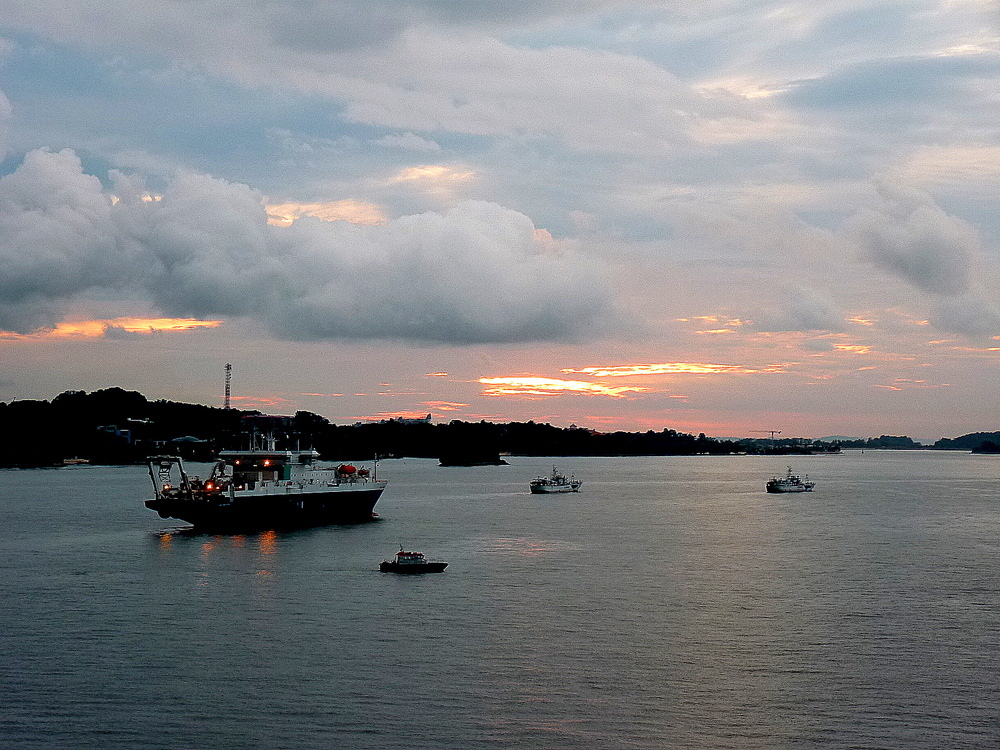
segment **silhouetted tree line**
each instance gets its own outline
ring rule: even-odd
[[[57,465],[67,458],[82,458],[99,464],[123,464],[143,461],[148,454],[167,448],[199,460],[217,448],[221,437],[239,432],[244,412],[162,400],[150,401],[140,393],[119,388],[109,388],[88,393],[81,391],[66,391],[52,400],[17,400],[0,405],[0,465],[25,467]]]
[[[977,432],[954,438],[942,438],[935,442],[932,447],[939,450],[951,450],[968,451],[978,453],[1000,453],[1000,432]]]
[[[179,454],[191,460],[210,461],[219,449],[249,447],[250,435],[266,421],[283,448],[314,447],[325,460],[360,460],[375,457],[456,457],[471,463],[505,454],[533,456],[674,455],[837,451],[842,447],[922,448],[907,437],[883,436],[862,441],[819,442],[809,441],[723,440],[671,430],[603,433],[577,427],[561,428],[535,421],[503,423],[453,421],[439,424],[393,420],[347,426],[333,424],[317,414],[301,410],[292,417],[271,418],[258,412],[148,399],[140,393],[112,387],[92,392],[66,391],[50,401],[38,400],[0,402],[0,466],[48,466],[61,464],[66,458],[79,458],[102,464],[138,463],[157,453]],[[934,447],[971,450],[990,438],[1000,445],[1000,433],[979,433],[975,446],[958,448],[958,441],[939,440]]]
[[[836,442],[843,448],[852,449],[884,449],[907,450],[915,450],[924,449],[925,446],[912,440],[912,439],[906,436],[897,436],[883,435],[877,438],[873,438],[854,440],[840,440]]]
[[[138,463],[157,453],[179,454],[191,460],[210,460],[219,449],[249,447],[251,434],[270,419],[257,412],[159,400],[151,401],[139,392],[110,388],[92,392],[68,391],[51,400],[0,401],[0,466],[56,466],[68,458],[79,458],[100,464]],[[455,456],[477,459],[507,453],[536,456],[563,455],[685,455],[702,453],[721,454],[744,452],[746,448],[734,442],[690,435],[667,429],[660,431],[599,433],[579,428],[561,428],[533,422],[497,424],[488,422],[411,423],[393,420],[349,426],[335,425],[315,413],[300,411],[293,417],[271,419],[266,428],[273,429],[281,447],[314,447],[325,460],[342,460],[405,456],[436,458]]]

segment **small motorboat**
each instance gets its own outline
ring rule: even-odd
[[[407,551],[401,545],[393,560],[383,560],[380,564],[379,568],[381,572],[391,572],[403,574],[416,574],[440,572],[444,571],[448,564],[447,562],[433,561],[426,560],[423,553]]]

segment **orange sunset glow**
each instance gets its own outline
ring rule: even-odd
[[[750,374],[783,372],[786,365],[772,364],[757,368],[740,365],[731,365],[700,363],[674,363],[626,365],[601,367],[597,366],[575,369],[567,368],[560,371],[566,373],[576,373],[600,377],[618,377],[660,375],[669,374]]]
[[[477,381],[486,386],[482,395],[498,396],[544,397],[565,394],[575,394],[621,398],[628,392],[646,392],[648,388],[623,386],[609,386],[597,383],[537,377],[496,377],[494,378],[481,378]]]
[[[19,334],[11,332],[0,332],[0,338],[20,340],[59,339],[80,338],[99,338],[105,336],[109,330],[118,330],[136,334],[147,334],[157,332],[182,332],[205,328],[217,328],[223,322],[219,320],[206,320],[166,318],[139,318],[123,317],[112,319],[61,322],[53,328],[35,332],[30,334]]]

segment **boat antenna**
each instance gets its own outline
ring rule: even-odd
[[[231,407],[231,388],[232,366],[229,362],[225,366],[225,386],[224,409],[228,411]]]

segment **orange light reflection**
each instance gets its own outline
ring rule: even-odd
[[[269,530],[260,534],[258,541],[259,552],[263,555],[273,555],[277,553],[277,543],[278,537],[277,532],[273,530]]]

